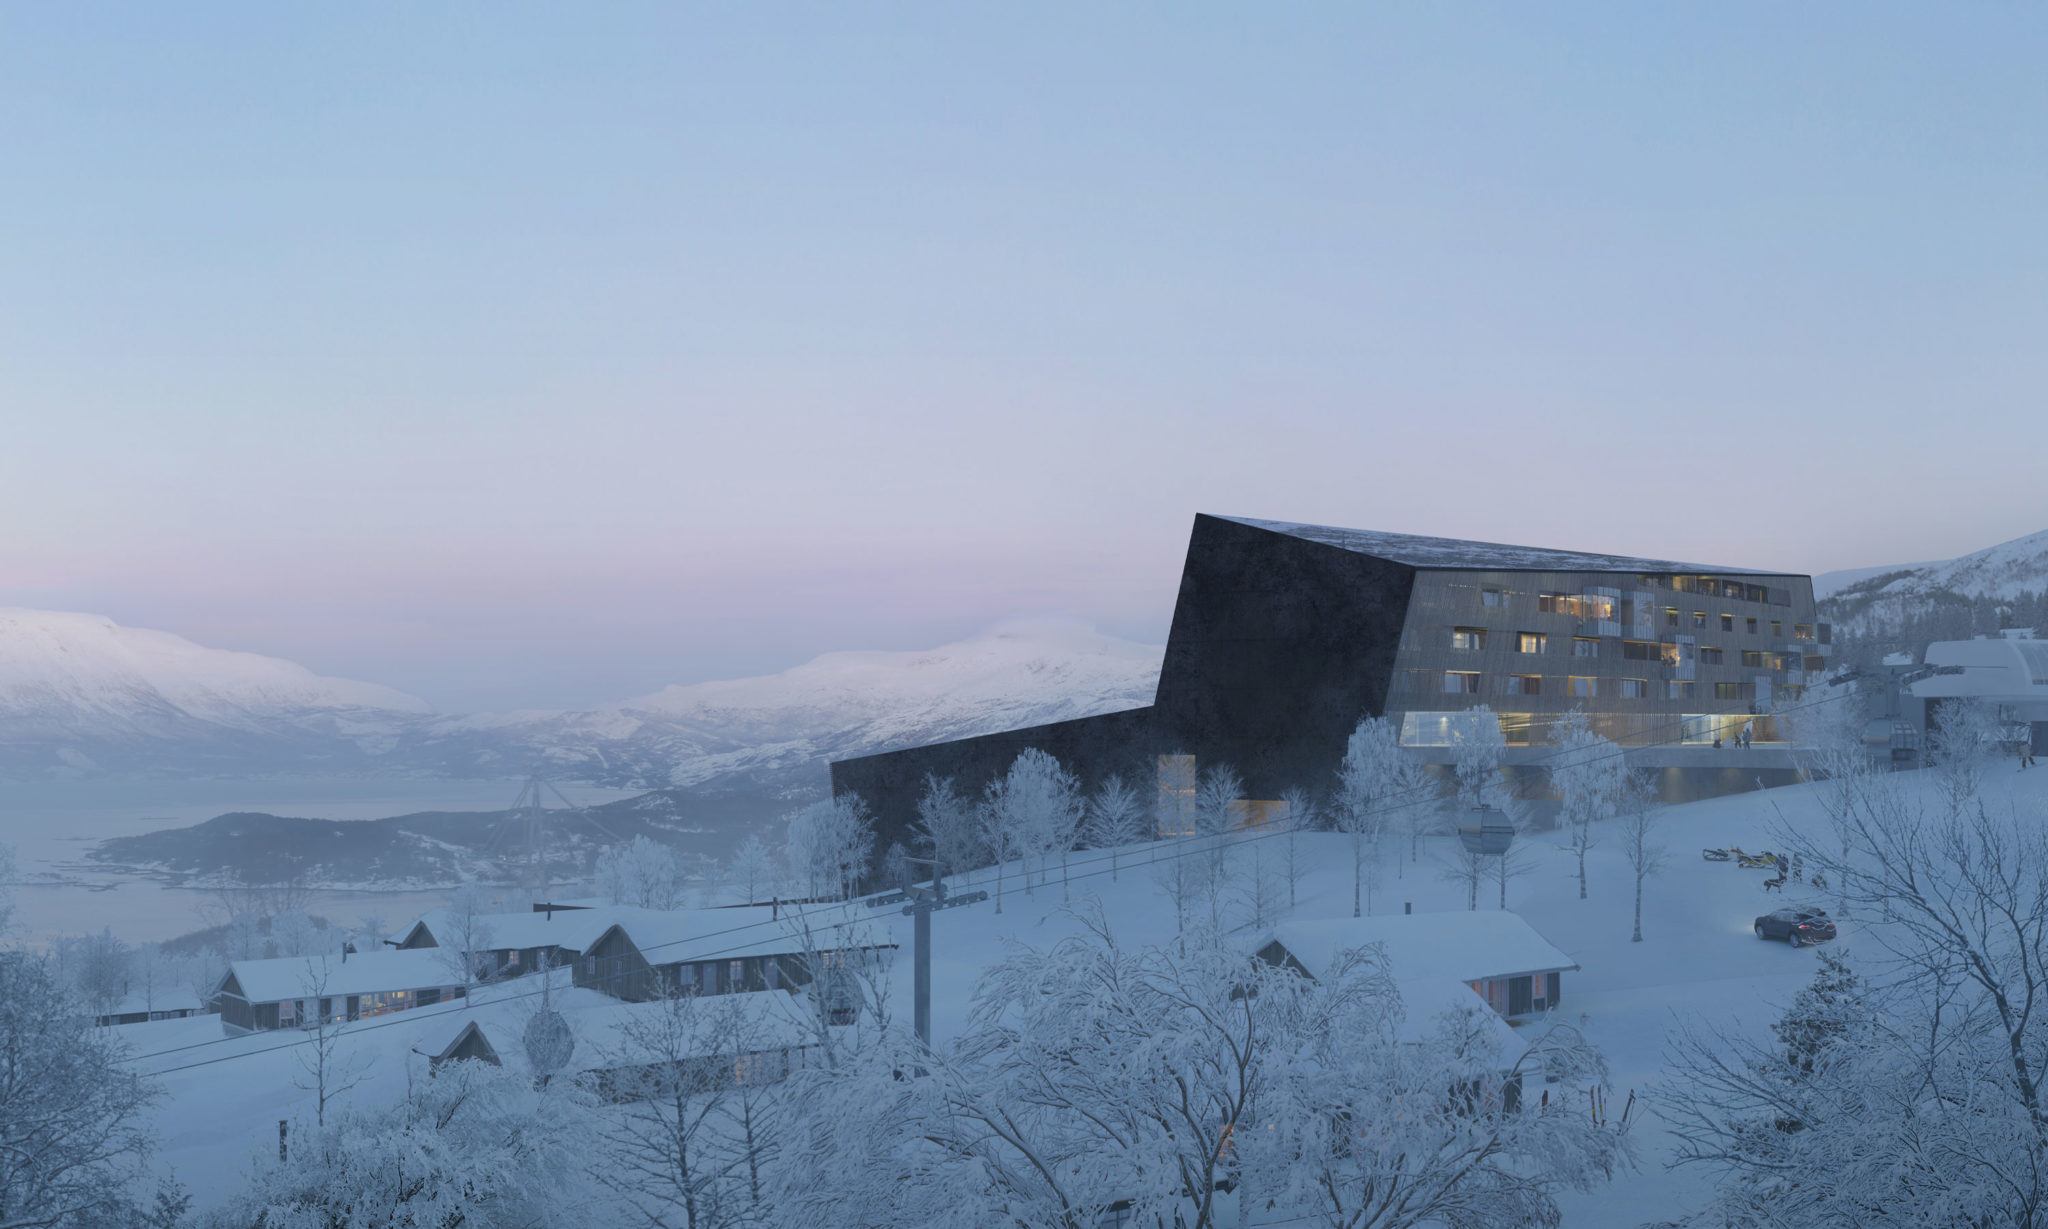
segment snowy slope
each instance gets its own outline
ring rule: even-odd
[[[1019,623],[925,652],[832,652],[775,675],[677,686],[587,711],[436,717],[417,699],[374,684],[322,677],[290,661],[200,646],[170,633],[123,627],[94,615],[0,608],[0,774],[105,773],[176,775],[378,772],[484,778],[520,777],[538,767],[558,778],[643,789],[679,786],[777,791],[821,787],[826,759],[1141,706],[1151,702],[1163,650],[1060,622]]]
[[[201,770],[255,756],[293,757],[312,752],[326,760],[358,758],[394,746],[396,731],[425,715],[428,706],[412,696],[375,684],[319,676],[292,661],[204,647],[168,632],[123,627],[101,616],[0,607],[0,764],[56,762],[83,769],[107,765],[158,765],[183,759]]]
[[[1827,616],[1849,634],[1870,634],[1907,627],[1946,607],[1952,609],[1987,599],[2009,601],[2022,595],[2048,592],[2048,531],[2041,531],[1946,561],[1840,571],[1815,577],[1815,591]],[[1960,633],[1966,637],[1971,628],[1963,627]]]
[[[406,753],[443,771],[479,771],[519,757],[550,764],[568,775],[607,783],[658,786],[821,784],[824,760],[1143,706],[1152,702],[1163,648],[1114,638],[1072,623],[1037,622],[1007,625],[981,636],[924,651],[832,652],[772,676],[681,685],[587,712],[450,718],[422,728]]]

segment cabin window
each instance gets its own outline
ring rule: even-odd
[[[707,995],[714,995],[718,993],[718,970],[716,962],[707,962],[697,966],[699,978],[699,988],[701,993]]]
[[[278,1028],[296,1027],[300,1012],[299,1000],[289,1000],[278,1003]]]

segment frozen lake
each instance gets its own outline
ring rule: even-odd
[[[19,867],[12,889],[17,932],[35,945],[55,936],[107,929],[128,942],[161,941],[213,923],[208,891],[111,871],[85,861],[84,855],[97,840],[201,822],[223,813],[241,811],[338,820],[365,820],[427,810],[503,810],[511,805],[523,781],[288,779],[161,782],[93,781],[0,785],[0,842],[13,847]],[[345,925],[372,914],[395,924],[445,900],[445,891],[315,891],[308,909]],[[588,806],[641,792],[563,785],[562,792],[571,802]]]

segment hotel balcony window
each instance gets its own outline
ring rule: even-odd
[[[1526,654],[1544,653],[1547,648],[1547,635],[1540,633],[1519,632],[1517,638],[1517,651]]]
[[[1595,697],[1598,693],[1598,678],[1587,676],[1568,676],[1568,694],[1574,697]]]
[[[1707,619],[1706,612],[1697,610],[1693,612],[1693,626],[1696,630],[1705,628]]]
[[[1539,595],[1539,611],[1545,613],[1575,613],[1576,606],[1570,594],[1555,592],[1546,592]]]
[[[1645,699],[1649,696],[1648,680],[1630,678],[1619,679],[1621,698]]]
[[[1583,658],[1595,658],[1599,656],[1599,640],[1592,638],[1574,638],[1572,656]]]
[[[1700,664],[1711,665],[1719,665],[1724,663],[1724,650],[1720,648],[1700,647],[1698,651],[1697,657]]]
[[[1727,682],[1716,682],[1715,687],[1715,698],[1719,700],[1743,700],[1750,699],[1750,684]]]
[[[1485,649],[1486,630],[1482,628],[1466,627],[1457,627],[1452,630],[1450,647],[1455,651],[1476,651]]]
[[[1537,675],[1507,675],[1505,682],[1505,694],[1513,696],[1529,696],[1542,694],[1542,677]]]
[[[1754,616],[1750,616],[1746,618],[1746,630],[1748,634],[1753,635],[1757,634],[1759,627],[1758,618]]]
[[[1794,639],[1802,641],[1812,641],[1814,637],[1814,629],[1812,623],[1794,623]]]
[[[1657,661],[1662,660],[1662,646],[1656,642],[1628,640],[1623,642],[1623,656],[1624,660]]]
[[[1680,624],[1680,612],[1678,608],[1672,607],[1666,607],[1664,611],[1665,615],[1665,625],[1670,628],[1678,628]]]
[[[1734,630],[1733,625],[1733,615],[1729,613],[1722,613],[1720,616],[1720,627],[1723,632],[1731,632]]]
[[[1479,690],[1480,673],[1475,672],[1449,671],[1444,673],[1443,689],[1446,694],[1476,694]]]
[[[1669,683],[1669,693],[1668,698],[1674,700],[1688,700],[1694,697],[1695,682],[1674,680]]]
[[[1779,670],[1785,668],[1784,658],[1779,654],[1767,651],[1757,651],[1747,650],[1742,652],[1742,665],[1746,667]]]
[[[1782,628],[1783,626],[1782,621],[1778,620],[1772,620],[1770,624],[1772,638],[1780,638],[1783,634]]]
[[[1503,605],[1504,598],[1503,591],[1497,588],[1482,588],[1480,592],[1482,605],[1488,607],[1498,607]]]

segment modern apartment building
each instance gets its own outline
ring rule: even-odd
[[[1549,725],[1576,707],[1588,714],[1596,731],[1627,747],[1634,765],[1659,770],[1668,798],[1711,796],[1789,780],[1795,771],[1775,715],[1797,700],[1829,655],[1829,628],[1817,620],[1809,576],[1742,568],[1217,516],[1196,516],[1155,701],[1149,707],[842,761],[831,766],[834,790],[859,792],[875,810],[886,840],[908,827],[925,774],[948,776],[974,791],[1029,746],[1057,755],[1091,784],[1110,773],[1175,789],[1201,766],[1226,761],[1244,777],[1248,798],[1273,799],[1290,784],[1326,789],[1357,719],[1381,713],[1400,720],[1403,743],[1425,762],[1450,761],[1450,717],[1479,705],[1495,711],[1510,747],[1509,772],[1520,787],[1538,791]]]

